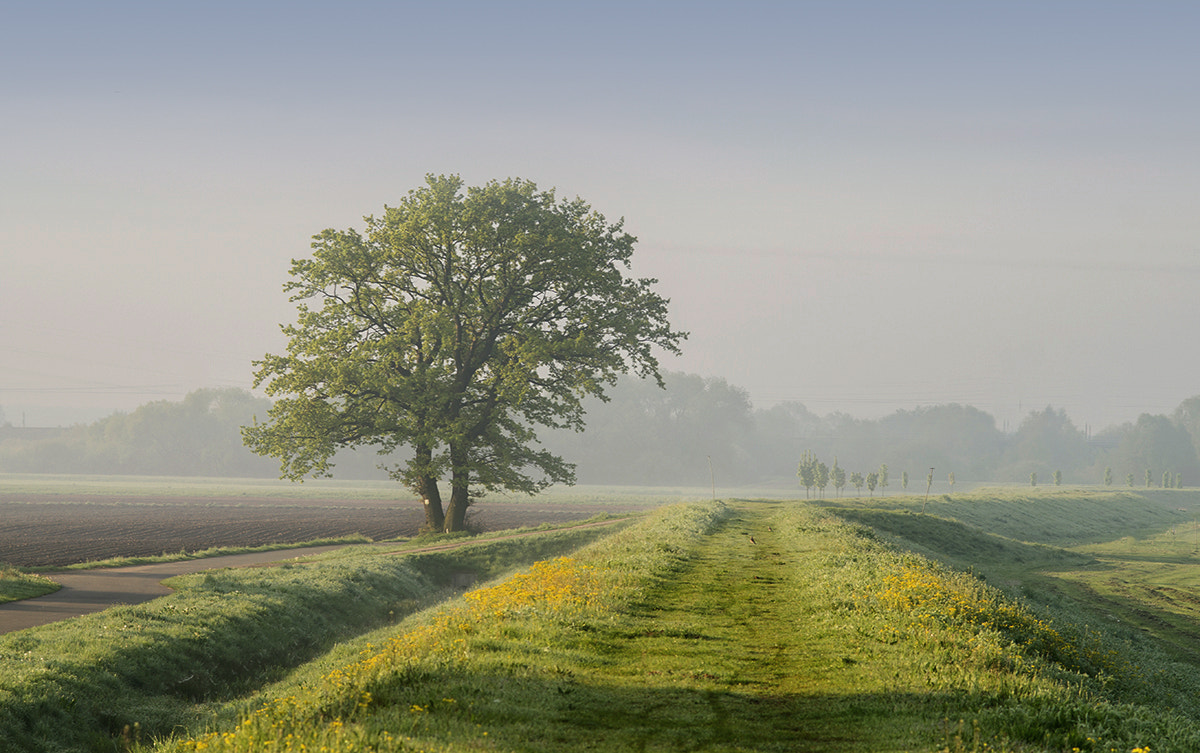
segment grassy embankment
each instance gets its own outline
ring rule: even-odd
[[[60,588],[58,584],[43,576],[24,572],[16,568],[0,564],[0,604],[8,602],[31,598],[54,592]]]
[[[1086,489],[984,489],[972,494],[934,497],[926,504],[922,497],[848,498],[822,501],[847,519],[869,524],[901,545],[928,554],[961,569],[969,569],[1068,619],[1081,611],[1110,627],[1126,626],[1155,636],[1178,659],[1200,665],[1200,495],[1196,490]],[[924,507],[929,515],[915,515]]]
[[[743,503],[730,510],[714,504],[665,508],[655,518],[513,580],[468,594],[464,599],[345,645],[252,699],[219,711],[210,732],[161,744],[161,750],[512,750],[909,751],[913,750],[1114,751],[1193,751],[1200,748],[1200,705],[1194,667],[1177,663],[1141,634],[1090,622],[1058,621],[968,574],[883,542],[873,530],[846,523],[805,504]],[[1031,547],[1052,560],[1078,556],[1020,542],[990,542],[996,562]],[[922,515],[937,532],[947,521]]]
[[[542,532],[521,538],[479,541],[453,551],[398,556],[382,555],[380,547],[352,547],[312,561],[267,568],[213,571],[169,580],[176,593],[141,605],[117,607],[75,619],[0,636],[0,751],[122,751],[128,738],[160,736],[210,717],[212,706],[244,695],[365,631],[394,622],[453,593],[450,584],[457,574],[489,579],[530,563],[569,551],[608,532],[607,527]]]
[[[0,704],[0,731],[58,714],[30,735],[73,727],[90,731],[91,749],[119,749],[124,722],[133,745],[190,719],[194,730],[160,744],[163,750],[476,750],[546,750],[887,751],[913,750],[1116,751],[1200,750],[1200,704],[1195,665],[1160,650],[1158,641],[1104,618],[1091,620],[1080,602],[1055,617],[981,581],[885,541],[903,527],[905,545],[994,572],[988,579],[1039,596],[1041,584],[1093,561],[1097,555],[994,536],[949,515],[1026,516],[1015,528],[1050,531],[1061,502],[1075,507],[1065,526],[1097,533],[1076,547],[1100,546],[1104,516],[1136,509],[1129,528],[1152,533],[1161,523],[1158,501],[1095,499],[1008,500],[980,497],[916,516],[899,499],[826,511],[802,503],[674,506],[576,553],[375,632],[344,639],[326,654],[315,648],[296,652],[319,657],[289,674],[253,666],[254,651],[234,644],[268,630],[305,633],[281,610],[264,624],[245,618],[226,634],[166,611],[133,614],[119,610],[107,629],[126,653],[82,659],[76,672],[95,685],[115,675],[116,690],[141,683],[136,692],[108,698],[106,687],[63,709],[75,689],[35,642],[23,656],[43,670],[41,704]],[[248,574],[193,575],[187,589],[212,599],[286,593],[293,581],[269,570],[258,583]],[[219,646],[229,654],[224,676],[197,694],[177,655]],[[377,557],[328,577],[341,583],[318,614],[349,604]],[[159,622],[206,629],[204,636],[162,640],[154,653],[143,643]],[[408,579],[461,566],[454,557],[410,564]],[[280,680],[256,694],[222,703],[272,677]],[[872,520],[873,528],[840,520],[829,512]],[[121,675],[121,660],[143,664],[138,674]],[[0,641],[6,664],[22,654]],[[377,576],[391,588],[400,580],[399,571]],[[257,644],[262,654],[281,636]],[[83,647],[59,644],[67,656]]]
[[[56,567],[20,568],[21,573],[35,570],[40,573],[67,572],[77,570],[105,569],[218,557],[230,555],[293,550],[311,547],[332,546],[346,546],[371,543],[369,538],[359,535],[353,535],[344,537],[326,538],[290,543],[279,543],[250,547],[213,547],[201,550],[170,552],[157,555],[118,557],[95,560]]]

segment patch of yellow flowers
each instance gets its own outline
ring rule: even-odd
[[[600,579],[593,569],[567,557],[543,561],[497,585],[466,593],[462,605],[440,611],[431,623],[392,638],[382,647],[367,646],[357,661],[329,672],[305,695],[276,699],[249,715],[233,731],[213,733],[179,743],[176,750],[230,753],[241,751],[271,751],[327,753],[367,753],[395,750],[402,742],[393,732],[371,730],[352,722],[378,703],[371,689],[382,687],[416,666],[430,662],[451,662],[465,658],[468,636],[491,623],[517,615],[540,614],[566,617],[598,607],[602,593]],[[411,704],[411,715],[424,715],[432,711],[429,705]],[[446,697],[439,706],[452,709],[456,700]]]
[[[591,569],[566,557],[536,563],[529,571],[518,574],[496,586],[466,593],[465,598],[470,606],[470,617],[475,621],[504,617],[511,613],[541,610],[559,613],[588,609],[596,605],[601,594],[599,582],[593,575]]]
[[[1093,675],[1099,672],[1111,672],[1124,668],[1117,653],[1092,647],[1090,641],[1069,639],[1048,621],[1038,617],[1027,608],[969,574],[942,570],[931,565],[920,566],[906,565],[897,572],[884,577],[882,589],[874,595],[886,609],[909,614],[920,623],[968,626],[976,629],[996,631],[1015,644],[1070,670]]]

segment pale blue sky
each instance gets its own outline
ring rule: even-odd
[[[276,326],[293,315],[281,291],[290,258],[306,255],[310,235],[326,227],[351,227],[422,182],[425,172],[460,173],[470,184],[516,175],[585,199],[639,237],[636,272],[660,278],[677,326],[692,331],[683,356],[664,367],[722,377],[749,390],[756,406],[797,399],[819,414],[839,410],[864,417],[951,400],[976,405],[1013,429],[1025,412],[1052,404],[1093,429],[1170,409],[1200,391],[1200,353],[1193,330],[1200,316],[1200,52],[1200,5],[1180,2],[560,3],[0,2],[0,404],[10,421],[40,425],[82,420],[207,386],[250,386],[251,360],[282,345]]]

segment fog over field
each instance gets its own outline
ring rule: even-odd
[[[638,237],[634,273],[659,278],[675,326],[692,334],[664,369],[721,378],[746,390],[756,409],[795,400],[821,416],[841,411],[864,419],[946,403],[976,406],[1012,432],[1031,411],[1053,406],[1092,430],[1170,411],[1200,390],[1200,352],[1193,331],[1200,318],[1200,96],[1200,6],[1187,3],[693,3],[118,3],[11,3],[0,31],[4,118],[0,119],[0,407],[13,425],[54,426],[86,421],[205,388],[250,388],[252,360],[284,346],[278,327],[295,313],[281,291],[291,259],[307,255],[311,235],[327,227],[356,227],[435,173],[460,173],[470,186],[515,175],[584,199]]]

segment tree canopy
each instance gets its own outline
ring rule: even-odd
[[[584,397],[600,396],[627,371],[661,382],[655,349],[675,354],[686,334],[672,329],[667,319],[667,300],[652,290],[657,280],[628,276],[635,239],[580,199],[560,200],[528,181],[513,178],[466,189],[459,176],[432,176],[395,206],[365,218],[366,231],[327,229],[314,237],[312,258],[294,260],[286,287],[298,309],[297,323],[284,326],[288,352],[256,361],[256,383],[276,400],[265,423],[244,427],[243,438],[253,451],[280,458],[284,478],[329,474],[333,455],[340,446],[375,445],[383,455],[404,449],[406,457],[387,470],[423,498],[427,525],[434,530],[461,530],[471,495],[498,489],[534,492],[553,482],[573,482],[573,466],[538,446],[536,427],[582,429]],[[450,480],[450,502],[444,510],[439,482]]]

